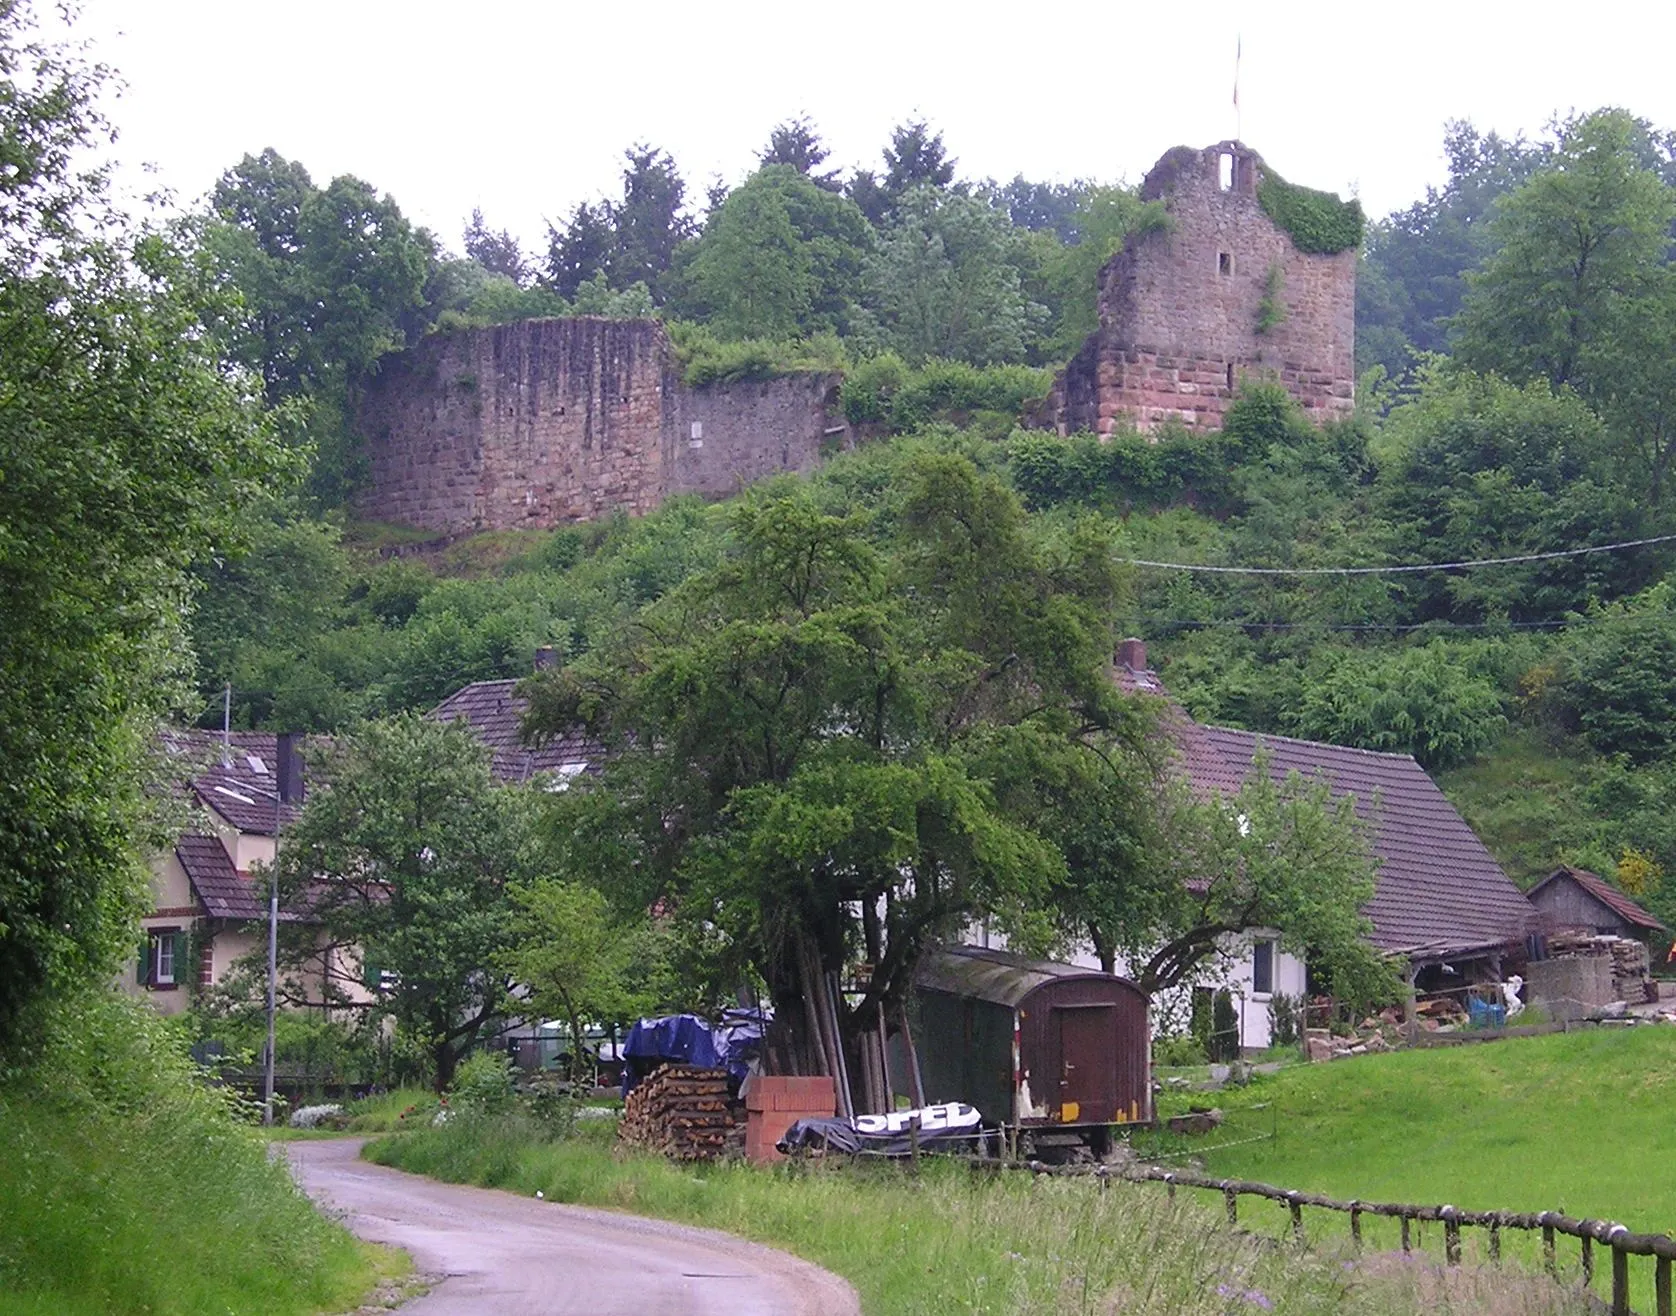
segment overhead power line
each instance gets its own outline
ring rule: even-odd
[[[1121,557],[1115,559],[1118,563],[1147,568],[1218,574],[1278,576],[1352,576],[1451,571],[1491,566],[1521,564],[1612,552],[1676,541],[1676,533],[1609,544],[1504,557],[1432,563],[1350,567],[1263,567],[1216,565],[1174,562]]]

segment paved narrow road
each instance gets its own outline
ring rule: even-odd
[[[446,1276],[429,1294],[402,1310],[416,1316],[780,1316],[860,1316],[856,1295],[846,1282],[810,1263],[720,1232],[526,1198],[506,1192],[445,1184],[359,1161],[359,1139],[283,1143],[295,1177],[316,1201],[343,1214],[347,1225],[360,1237],[408,1250],[420,1271]]]

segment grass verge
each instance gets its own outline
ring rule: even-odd
[[[406,1258],[360,1243],[315,1210],[281,1165],[270,1161],[259,1130],[237,1121],[226,1097],[198,1083],[167,1025],[142,1005],[102,997],[61,1013],[44,1053],[0,1088],[0,1316],[48,1312],[61,1316],[151,1313],[157,1316],[282,1316],[352,1308],[378,1283],[403,1271]]]
[[[1463,1312],[1558,1313],[1578,1310],[1576,1296],[1518,1271],[1443,1276],[1425,1266],[1355,1266],[1338,1252],[1303,1253],[1220,1227],[1211,1207],[1148,1186],[1113,1184],[1103,1194],[1089,1181],[1035,1179],[1021,1172],[982,1177],[961,1164],[928,1161],[917,1177],[891,1166],[762,1169],[738,1164],[686,1165],[612,1151],[608,1122],[591,1122],[568,1141],[550,1141],[528,1119],[463,1118],[369,1144],[365,1155],[380,1163],[438,1177],[708,1226],[786,1248],[851,1280],[868,1315],[1122,1313],[1126,1316],[1233,1316],[1270,1310],[1362,1316]]]

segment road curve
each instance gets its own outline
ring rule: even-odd
[[[445,1184],[358,1160],[360,1139],[297,1141],[282,1145],[298,1182],[317,1202],[342,1214],[348,1227],[361,1238],[406,1249],[420,1271],[445,1277],[428,1294],[402,1310],[416,1316],[787,1316],[859,1316],[859,1302],[848,1283],[808,1262],[721,1232],[516,1196],[508,1192]]]

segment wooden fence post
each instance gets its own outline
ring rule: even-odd
[[[1458,1214],[1452,1206],[1444,1206],[1440,1212],[1444,1222],[1446,1265],[1455,1266],[1460,1263],[1461,1255],[1460,1228]]]
[[[1165,1176],[1165,1181],[1167,1189],[1167,1196],[1170,1201],[1174,1202],[1176,1198],[1176,1185],[1174,1173]]]
[[[1671,1262],[1670,1258],[1659,1255],[1656,1259],[1655,1279],[1657,1316],[1673,1316],[1672,1303]]]
[[[1581,1258],[1584,1286],[1589,1286],[1592,1282],[1594,1274],[1593,1241],[1592,1237],[1586,1234],[1582,1237],[1581,1250]]]
[[[1236,1191],[1230,1186],[1224,1185],[1224,1191],[1226,1215],[1229,1225],[1237,1225],[1238,1200]]]
[[[1401,1230],[1401,1246],[1404,1254],[1409,1254],[1411,1250],[1411,1229],[1410,1218],[1404,1213],[1400,1216]]]
[[[1292,1229],[1295,1241],[1300,1248],[1304,1247],[1305,1239],[1300,1206],[1297,1193],[1288,1193],[1288,1202]]]
[[[1353,1245],[1359,1250],[1362,1243],[1361,1211],[1357,1202],[1352,1201],[1350,1215],[1350,1222]]]
[[[1542,1223],[1543,1248],[1545,1268],[1550,1275],[1557,1277],[1557,1264],[1555,1238],[1555,1232],[1551,1223],[1544,1219]]]
[[[1621,1249],[1613,1246],[1612,1253],[1612,1308],[1613,1316],[1630,1316],[1629,1291],[1629,1254]]]
[[[1489,1227],[1489,1249],[1490,1257],[1493,1262],[1499,1262],[1501,1258],[1501,1245],[1500,1224],[1499,1220],[1493,1220]]]

